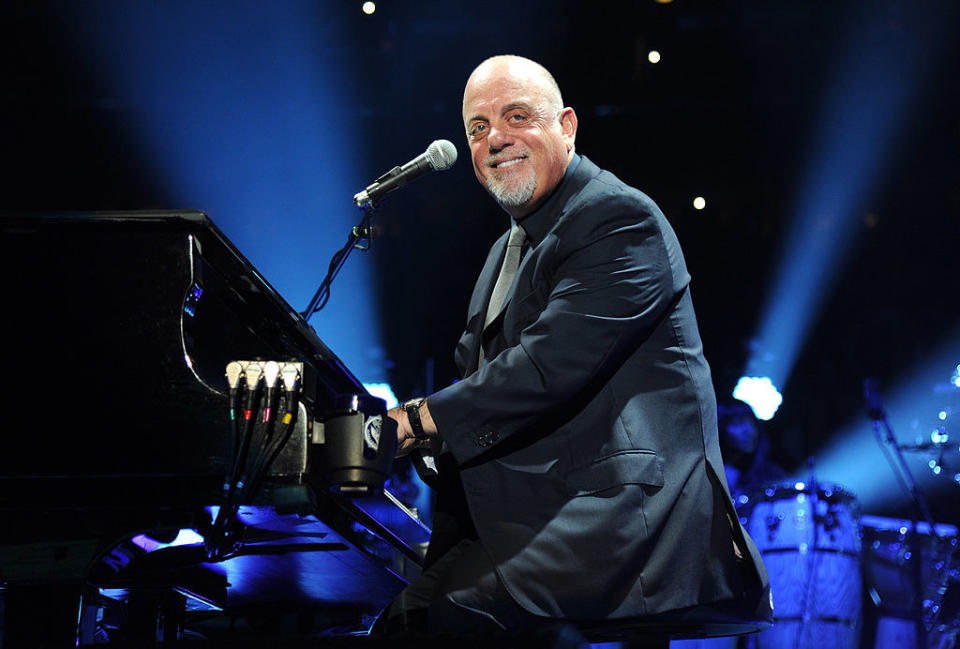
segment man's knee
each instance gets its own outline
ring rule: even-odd
[[[500,599],[509,597],[497,579],[494,566],[480,542],[476,541],[460,548],[460,554],[438,577],[430,604],[430,631],[495,631],[504,629],[503,621],[498,619],[498,611],[504,604]]]

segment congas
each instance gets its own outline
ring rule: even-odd
[[[768,486],[751,496],[740,496],[737,501],[741,519],[762,554],[770,581],[774,607],[774,627],[757,635],[757,646],[763,649],[857,649],[859,642],[862,588],[860,565],[861,547],[858,504],[854,495],[837,485],[821,483],[814,488],[804,482]]]

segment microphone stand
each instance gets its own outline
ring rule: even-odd
[[[429,171],[449,169],[456,160],[457,154],[455,146],[447,140],[435,140],[424,153],[403,166],[395,166],[353,197],[354,202],[363,213],[363,217],[359,225],[353,228],[344,247],[335,254],[331,260],[327,273],[306,309],[299,314],[305,321],[325,306],[330,296],[330,285],[354,248],[365,251],[371,247],[373,233],[370,224],[372,214],[376,207],[376,201],[384,195],[404,185]]]
[[[359,224],[353,227],[344,246],[332,256],[327,273],[307,307],[300,315],[306,322],[315,313],[323,309],[330,297],[330,286],[351,253],[355,249],[366,251],[370,249],[373,237],[373,232],[370,224],[372,215],[376,207],[373,201],[367,201],[362,203],[358,202],[358,206],[364,215]],[[400,169],[397,167],[380,178],[388,177]]]

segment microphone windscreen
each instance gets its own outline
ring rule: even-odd
[[[456,162],[458,154],[455,146],[449,140],[436,140],[430,144],[426,152],[428,160],[433,170],[445,170],[450,168]]]

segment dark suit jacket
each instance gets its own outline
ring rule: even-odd
[[[520,605],[538,615],[584,619],[644,615],[738,597],[746,587],[767,581],[755,546],[738,522],[726,484],[719,448],[715,399],[689,293],[690,278],[675,234],[654,201],[584,158],[577,157],[557,190],[541,208],[521,221],[532,247],[521,263],[511,295],[496,320],[481,332],[486,305],[504,253],[506,234],[494,244],[472,294],[466,328],[456,354],[465,379],[428,397],[431,413],[460,474],[472,521],[507,590]],[[488,362],[478,370],[478,346],[484,341]]]

